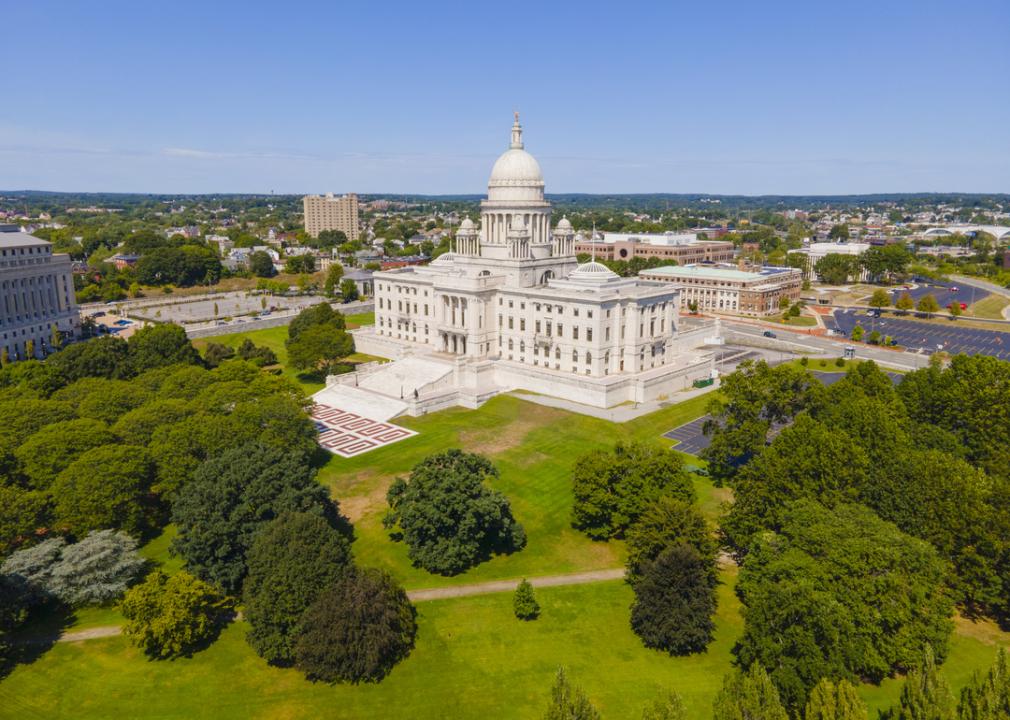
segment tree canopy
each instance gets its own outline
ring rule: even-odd
[[[573,525],[595,539],[622,537],[629,526],[637,520],[647,508],[663,495],[669,495],[691,503],[694,499],[693,485],[678,455],[661,446],[638,443],[618,443],[612,452],[595,451],[583,456],[576,461],[573,471],[573,489],[575,500],[573,511]]]
[[[513,518],[508,500],[504,495],[487,487],[486,483],[498,478],[498,470],[483,456],[454,449],[429,456],[415,466],[407,480],[398,477],[391,485],[386,496],[390,509],[383,521],[386,528],[395,529],[394,537],[401,538],[408,545],[408,554],[414,564],[434,573],[445,575],[457,574],[497,553],[508,553],[525,547],[526,537],[523,527]]]

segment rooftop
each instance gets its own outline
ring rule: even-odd
[[[730,280],[751,281],[760,279],[792,270],[792,268],[772,267],[763,267],[758,271],[745,271],[730,267],[713,265],[688,265],[684,266],[664,266],[641,271],[643,275],[656,275],[683,278],[693,277]]]
[[[49,242],[24,232],[4,232],[0,234],[0,247],[5,248],[13,248],[33,246],[50,246]]]

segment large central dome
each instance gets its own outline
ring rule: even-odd
[[[522,139],[522,129],[516,112],[512,131],[510,148],[499,157],[493,166],[488,184],[489,193],[488,199],[492,201],[499,200],[540,201],[543,199],[544,180],[539,164],[533,156],[525,151]]]

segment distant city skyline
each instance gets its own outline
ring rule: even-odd
[[[260,2],[143,4],[115,1],[96,6],[41,0],[5,8],[6,31],[0,50],[5,75],[0,106],[0,188],[57,191],[187,193],[347,193],[482,194],[493,159],[508,145],[513,110],[520,110],[527,148],[540,160],[548,193],[684,193],[764,195],[861,194],[895,192],[1010,192],[1010,40],[1010,4],[999,1],[809,3],[511,3],[497,7],[462,3],[354,5],[308,2],[282,9]]]

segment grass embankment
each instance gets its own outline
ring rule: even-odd
[[[236,348],[247,338],[258,346],[265,346],[273,350],[283,368],[283,374],[301,385],[308,395],[324,387],[324,383],[314,376],[303,374],[288,366],[285,342],[287,338],[287,325],[259,330],[241,331],[193,340],[193,344],[202,352],[208,343],[213,342]],[[348,329],[353,329],[374,323],[374,312],[346,315]],[[356,353],[347,358],[348,362],[355,364],[384,359],[362,353]]]
[[[817,321],[814,317],[807,315],[792,316],[782,315],[777,315],[763,319],[767,321],[794,327],[813,327],[817,326]]]
[[[992,294],[970,306],[966,312],[966,316],[984,319],[990,319],[1001,320],[1006,319],[1003,314],[1003,310],[1010,304],[1010,299],[1005,296],[996,294]]]

